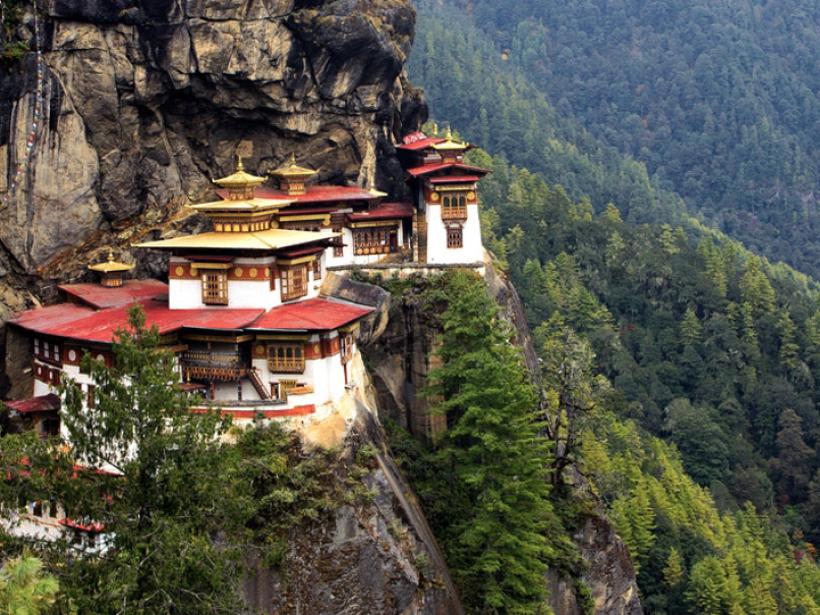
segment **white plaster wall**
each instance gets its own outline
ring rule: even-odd
[[[345,245],[342,256],[333,256],[333,248],[328,248],[325,252],[325,262],[327,266],[360,265],[365,265],[377,263],[381,261],[386,257],[391,256],[386,254],[364,255],[354,255],[353,238],[352,229],[345,227],[342,230],[343,241]],[[411,225],[409,219],[400,221],[397,231],[398,235],[398,245],[400,249],[404,246],[405,225]]]
[[[201,293],[201,280],[175,279],[169,279],[169,307],[172,309],[195,309],[205,307],[202,302]]]
[[[454,249],[447,248],[447,236],[446,227],[441,218],[441,206],[437,204],[427,203],[427,262],[433,264],[469,264],[483,261],[483,250],[479,217],[477,204],[467,205],[467,218],[463,224],[463,247]]]

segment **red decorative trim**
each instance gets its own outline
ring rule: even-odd
[[[229,416],[236,418],[252,419],[261,414],[265,418],[273,418],[293,416],[305,416],[315,413],[316,409],[314,404],[310,404],[295,407],[290,409],[282,410],[265,410],[261,411],[253,410],[222,410],[220,415],[224,417]],[[197,414],[204,414],[208,410],[204,408],[191,408],[191,412]]]

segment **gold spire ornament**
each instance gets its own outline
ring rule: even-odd
[[[100,282],[103,286],[112,287],[118,287],[123,285],[125,273],[135,268],[135,264],[128,264],[114,260],[113,251],[109,248],[107,259],[105,262],[89,265],[88,269],[102,274]]]
[[[235,172],[225,177],[213,180],[213,182],[219,186],[228,190],[228,200],[241,200],[254,198],[254,189],[265,181],[266,178],[253,175],[245,171],[243,161],[241,156],[237,153],[236,158]]]
[[[312,169],[298,165],[296,161],[296,155],[292,152],[287,163],[270,172],[270,174],[278,179],[281,191],[289,195],[298,195],[306,193],[305,182],[319,172]]]

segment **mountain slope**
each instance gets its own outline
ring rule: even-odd
[[[486,36],[497,59],[504,51],[508,68],[526,75],[527,82],[553,102],[563,118],[573,118],[599,140],[645,163],[651,176],[683,196],[690,207],[751,248],[770,257],[784,260],[811,274],[820,273],[820,209],[820,150],[815,146],[820,136],[820,4],[801,0],[772,3],[731,0],[721,3],[694,1],[598,3],[531,0],[516,2],[452,0],[462,13],[468,13]],[[436,95],[431,96],[434,109],[439,107]],[[423,14],[433,3],[422,2]],[[537,171],[529,162],[515,160]]]

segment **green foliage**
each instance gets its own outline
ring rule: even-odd
[[[442,316],[441,365],[430,373],[431,392],[439,401],[440,411],[446,413],[450,426],[436,454],[447,471],[446,481],[455,483],[464,505],[443,533],[448,562],[459,580],[466,600],[477,611],[493,610],[511,613],[537,613],[545,592],[543,578],[551,552],[547,538],[552,513],[545,467],[549,454],[546,443],[538,437],[537,402],[532,386],[528,384],[520,353],[508,342],[509,331],[498,318],[497,310],[480,280],[465,272],[451,274],[447,281],[449,304]]]
[[[7,0],[4,2],[0,3],[0,64],[19,60],[29,49],[28,43],[17,39],[15,30],[19,26],[22,15],[24,3],[22,0]]]
[[[450,428],[434,448],[419,444],[393,426],[389,429],[392,451],[411,481],[440,542],[470,612],[542,613],[546,589],[543,576],[548,566],[575,567],[577,556],[551,504],[548,476],[551,454],[548,441],[539,436],[538,400],[528,378],[520,352],[509,342],[510,334],[480,278],[471,272],[452,271],[429,281],[419,297],[426,314],[440,314],[427,320],[440,328],[439,366],[430,373],[429,395],[446,418]]]
[[[756,250],[817,275],[820,251],[817,235],[820,119],[820,72],[815,61],[820,44],[817,4],[806,0],[786,0],[776,3],[748,3],[743,1],[673,0],[651,3],[608,3],[523,0],[514,4],[498,0],[480,2],[424,0],[410,75],[427,90],[436,116],[456,122],[466,136],[514,162],[542,173],[548,181],[563,183],[577,199],[576,185],[602,209],[598,188],[602,184],[621,194],[612,200],[624,211],[649,205],[654,185],[675,191],[709,221]],[[606,161],[600,157],[610,146],[619,152]],[[654,189],[664,204],[675,204]],[[446,25],[459,22],[458,33]],[[471,92],[469,98],[453,92]]]
[[[5,561],[0,571],[0,612],[12,615],[37,615],[46,611],[55,601],[59,586],[58,582],[54,576],[44,573],[42,562],[35,557],[27,556],[22,556]]]

